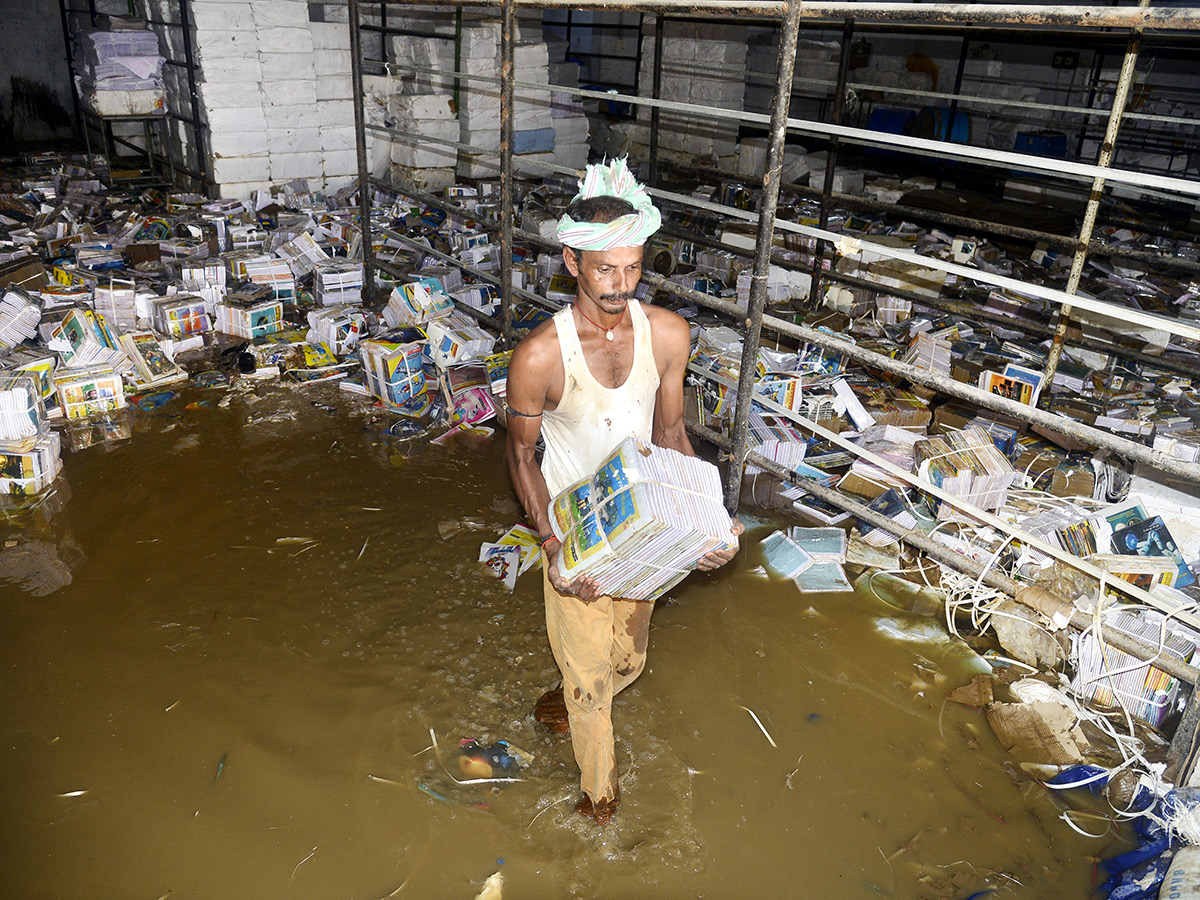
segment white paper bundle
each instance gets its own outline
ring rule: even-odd
[[[430,322],[426,328],[429,339],[429,354],[437,366],[445,368],[458,362],[486,357],[492,353],[497,337],[482,328],[466,314],[455,310],[448,316]]]
[[[317,302],[324,306],[332,306],[344,304],[361,305],[364,274],[362,261],[339,259],[322,263],[316,267],[314,277],[314,291]]]
[[[42,308],[29,294],[19,289],[11,288],[4,291],[0,304],[0,351],[8,351],[24,341],[33,338],[37,335],[37,327],[41,318]]]
[[[425,394],[427,390],[422,358],[422,342],[416,341],[404,342],[390,341],[383,339],[371,339],[360,343],[359,355],[367,387],[371,393],[387,403],[399,406]]]
[[[216,329],[220,332],[251,340],[281,331],[284,327],[282,304],[279,300],[246,301],[230,298],[216,305]]]
[[[136,329],[136,295],[135,286],[132,281],[124,281],[111,280],[106,284],[98,284],[93,293],[93,304],[95,311],[103,315],[108,322],[120,332],[130,331]]]
[[[87,309],[71,309],[52,331],[48,344],[49,348],[58,352],[65,367],[107,366],[119,372],[128,371],[133,365],[117,345],[116,338],[102,315]]]
[[[257,260],[247,261],[244,266],[248,279],[254,283],[269,286],[278,300],[287,301],[294,300],[296,293],[296,285],[295,278],[288,263],[281,259],[266,258]]]
[[[915,445],[916,458],[920,461],[917,471],[922,479],[985,510],[994,511],[1006,501],[1008,488],[1016,478],[1016,473],[1008,459],[1001,454],[986,431],[976,427],[969,427],[959,431],[921,441]],[[939,502],[937,506],[937,518],[946,519],[955,516],[955,509],[949,503]]]
[[[19,441],[31,438],[38,434],[46,420],[45,408],[35,379],[31,374],[0,373],[0,441]]]
[[[454,307],[451,299],[442,291],[432,288],[430,284],[422,281],[399,285],[394,289],[382,314],[384,319],[390,327],[395,328],[407,326],[422,326],[434,319],[449,316]]]
[[[286,262],[295,278],[301,278],[315,270],[318,266],[329,261],[330,257],[316,242],[309,232],[303,232],[282,245],[275,250],[276,254]]]
[[[176,338],[184,338],[194,335],[200,335],[211,331],[212,327],[204,299],[194,295],[176,295],[158,298],[153,298],[150,302],[150,317],[154,330],[160,334]]]
[[[604,595],[643,600],[656,598],[682,580],[707,552],[729,546],[734,541],[731,519],[723,506],[719,471],[710,463],[667,448],[656,447],[628,438],[609,454],[593,477],[570,486],[551,502],[549,511],[553,532],[562,541],[561,572],[570,582],[585,574],[597,580]]]
[[[310,328],[305,339],[311,342],[325,342],[336,355],[343,356],[353,351],[367,330],[365,317],[357,307],[345,305],[310,311],[307,318]]]

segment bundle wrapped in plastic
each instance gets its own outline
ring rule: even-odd
[[[553,532],[563,542],[560,571],[570,582],[583,575],[594,577],[605,595],[636,600],[654,600],[683,579],[706,553],[729,546],[735,541],[732,522],[722,503],[720,476],[715,466],[701,459],[627,438],[606,457],[594,476],[570,486],[551,502],[549,510]]]

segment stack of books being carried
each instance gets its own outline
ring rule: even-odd
[[[654,600],[683,579],[706,553],[733,544],[732,522],[723,505],[719,470],[707,461],[628,438],[607,456],[594,476],[570,486],[551,502],[549,510],[553,532],[562,541],[561,574],[571,582],[584,575],[595,579],[604,595],[638,600]]]

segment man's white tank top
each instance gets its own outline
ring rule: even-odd
[[[645,442],[650,440],[659,377],[653,354],[649,320],[636,299],[628,302],[629,315],[634,331],[634,355],[632,367],[623,385],[608,389],[593,376],[584,357],[570,306],[565,307],[554,315],[564,372],[564,388],[557,408],[543,412],[541,432],[546,446],[540,467],[552,498],[572,484],[593,474],[607,455],[623,440],[631,436]]]

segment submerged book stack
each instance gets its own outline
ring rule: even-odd
[[[310,311],[306,317],[310,327],[307,336],[308,341],[326,343],[335,354],[342,356],[352,352],[357,346],[362,336],[367,333],[366,319],[358,307],[347,305],[341,305]]]
[[[31,450],[26,451],[6,450],[0,444],[0,494],[29,496],[38,493],[50,485],[62,470],[60,455],[61,440],[57,431],[47,431],[38,435]]]
[[[90,366],[73,369],[62,369],[55,377],[56,386],[63,411],[68,419],[77,419],[105,413],[124,408],[126,403],[121,377],[111,368],[103,366]]]
[[[915,446],[921,478],[951,494],[988,511],[995,511],[1006,501],[1008,488],[1016,478],[1016,473],[1011,464],[998,450],[988,433],[978,427],[969,427],[962,430],[920,441]],[[947,519],[955,514],[955,508],[948,503],[938,501],[936,508],[937,519]]]
[[[570,486],[551,502],[549,511],[553,532],[563,543],[561,555],[562,574],[571,582],[584,574],[595,579],[604,595],[639,600],[655,599],[683,579],[707,552],[729,546],[734,539],[730,517],[724,508],[719,473],[714,465],[671,449],[652,446],[629,437],[606,457],[594,476]]]

